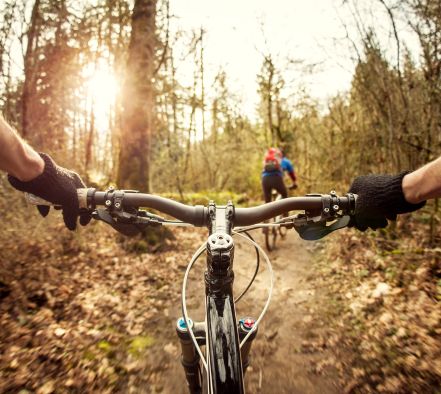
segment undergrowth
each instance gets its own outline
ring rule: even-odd
[[[440,393],[441,383],[441,238],[439,232],[431,230],[428,209],[421,212],[400,217],[397,223],[384,230],[361,233],[351,229],[328,238],[327,263],[322,262],[321,268],[325,273],[328,286],[340,305],[334,319],[335,324],[339,326],[341,334],[340,344],[345,343],[352,351],[352,359],[347,366],[352,378],[346,385],[346,393]]]

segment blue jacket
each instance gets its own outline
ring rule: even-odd
[[[285,171],[289,173],[290,174],[294,174],[294,167],[290,160],[285,157],[283,157],[281,161],[281,170],[275,171],[271,171],[271,172],[263,170],[262,173],[262,177],[269,176],[277,175],[283,177],[283,172]]]

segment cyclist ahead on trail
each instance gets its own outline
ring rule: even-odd
[[[283,198],[287,198],[288,194],[284,181],[284,172],[287,172],[293,182],[289,189],[294,189],[297,187],[296,182],[296,177],[293,164],[284,154],[281,149],[272,147],[267,150],[264,160],[264,167],[262,173],[262,185],[265,202],[270,202],[272,198],[271,194],[272,190],[276,190]]]

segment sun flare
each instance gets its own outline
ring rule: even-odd
[[[100,65],[92,71],[87,79],[87,95],[93,109],[96,126],[99,131],[103,131],[107,129],[109,125],[109,121],[115,106],[115,102],[119,91],[119,86],[115,74],[107,67]]]

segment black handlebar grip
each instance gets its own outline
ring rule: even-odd
[[[194,205],[194,219],[191,223],[199,228],[208,224],[208,211],[204,206],[200,205],[196,205],[195,207]]]

